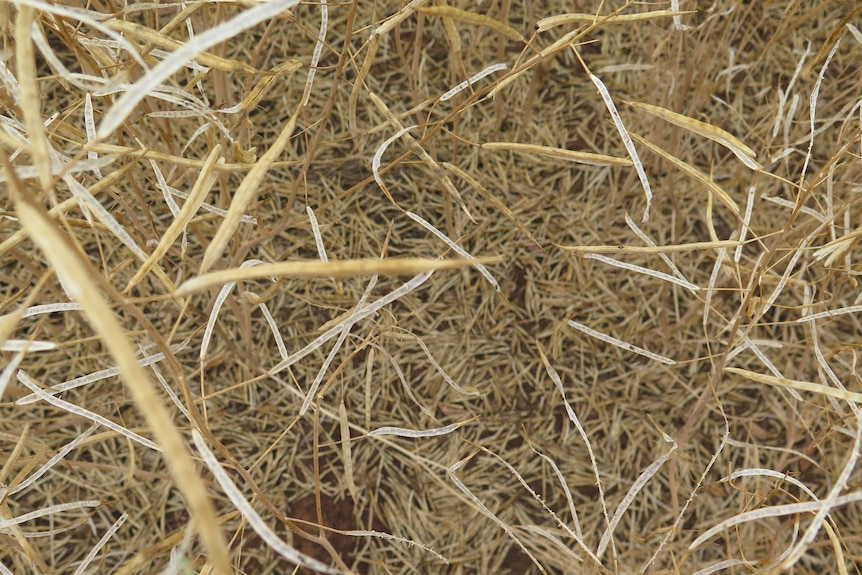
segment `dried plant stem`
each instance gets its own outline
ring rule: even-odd
[[[138,364],[135,354],[121,326],[91,278],[99,275],[78,254],[41,207],[31,202],[18,182],[8,163],[7,157],[2,154],[4,168],[21,222],[33,242],[37,244],[71,293],[72,298],[86,310],[88,319],[112,355],[128,385],[134,399],[146,419],[163,450],[165,459],[179,488],[185,497],[197,529],[219,575],[227,575],[231,572],[226,541],[217,526],[215,510],[196,471],[187,448],[169,414],[163,405],[152,384]]]

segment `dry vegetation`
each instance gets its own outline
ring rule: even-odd
[[[0,139],[2,166],[0,229],[0,573],[282,573],[299,572],[362,573],[859,573],[862,562],[862,481],[857,466],[862,438],[859,283],[862,9],[852,1],[665,2],[486,0],[387,2],[159,2],[0,0]]]

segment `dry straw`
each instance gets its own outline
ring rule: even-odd
[[[147,440],[138,440],[143,444],[163,451],[179,487],[185,496],[196,523],[196,527],[207,547],[219,572],[228,573],[228,559],[223,536],[216,526],[214,509],[201,484],[187,449],[170,417],[138,363],[122,327],[101,295],[99,287],[91,278],[99,276],[80,256],[40,206],[31,204],[5,161],[4,166],[16,204],[16,211],[25,229],[53,267],[71,299],[81,305],[93,327],[107,346],[129,386],[135,400],[157,437],[160,447]],[[70,410],[72,404],[53,398],[60,409]],[[38,395],[44,393],[35,386],[30,389]],[[107,423],[103,417],[90,417],[94,420]],[[88,415],[85,409],[78,414]],[[51,396],[44,394],[46,400]]]
[[[378,274],[397,275],[408,275],[420,272],[463,267],[469,265],[477,265],[472,258],[447,260],[415,258],[396,258],[380,260],[373,259],[341,261],[302,261],[280,262],[269,264],[255,260],[255,266],[242,266],[237,269],[224,270],[199,276],[184,283],[177,289],[176,296],[182,297],[214,287],[230,283],[280,277],[352,277]]]
[[[858,382],[859,112],[860,7],[839,3],[673,0],[653,6],[632,1],[536,2],[264,2],[102,3],[0,1],[1,185],[8,195],[0,206],[0,452],[0,573],[370,573],[618,573],[855,572],[862,535],[862,503],[858,483],[862,420]]]

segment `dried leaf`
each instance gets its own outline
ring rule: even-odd
[[[858,404],[862,404],[862,393],[848,391],[843,389],[834,388],[811,382],[794,380],[759,373],[739,368],[730,367],[726,367],[724,371],[728,373],[739,375],[747,379],[761,383],[792,389],[800,391],[805,391],[833,397]]]
[[[630,106],[654,116],[661,118],[677,126],[711,140],[729,149],[740,161],[753,170],[761,170],[762,166],[756,161],[756,153],[740,140],[728,132],[720,128],[658,106],[639,102],[627,102]]]
[[[506,150],[528,154],[534,154],[556,159],[560,159],[595,166],[632,166],[632,159],[571,150],[540,145],[511,142],[489,142],[481,144],[481,148],[491,150]]]
[[[227,215],[206,250],[201,265],[201,272],[207,272],[221,256],[234,234],[247,210],[257,198],[261,183],[274,163],[286,147],[294,131],[298,117],[303,108],[298,106],[286,124],[273,144],[253,166],[237,189],[229,207]]]
[[[706,174],[644,138],[632,133],[632,138],[640,143],[653,152],[663,157],[684,172],[704,185],[707,189],[736,215],[740,216],[740,211],[738,206],[732,198]]]
[[[464,10],[449,6],[432,6],[430,7],[417,7],[416,11],[426,14],[461,21],[469,24],[483,26],[487,27],[497,32],[514,41],[526,43],[526,39],[516,30],[510,26],[488,16]]]
[[[179,287],[176,293],[176,297],[183,297],[213,287],[233,282],[255,280],[273,277],[351,277],[377,274],[386,275],[409,275],[432,270],[449,269],[497,261],[493,258],[475,259],[456,259],[446,260],[415,258],[391,258],[387,259],[363,259],[323,262],[315,260],[282,262],[258,265],[242,269],[228,269],[201,275],[186,282]]]
[[[586,13],[571,13],[561,14],[541,19],[537,22],[536,26],[537,32],[543,32],[554,27],[570,24],[608,24],[629,23],[668,17],[677,17],[684,15],[697,13],[694,11],[656,10],[647,12],[630,14],[614,14],[603,16]]]
[[[124,290],[127,294],[162,258],[176,239],[180,235],[197,212],[215,181],[216,175],[213,169],[220,158],[221,147],[217,144],[208,156],[189,197],[169,227],[160,239],[156,248],[130,280]]]
[[[173,51],[180,49],[185,44],[165,35],[161,32],[127,20],[115,19],[105,22],[106,26],[127,36],[134,37],[158,47]],[[248,74],[257,74],[262,72],[241,61],[229,59],[205,52],[199,52],[193,58],[202,65],[226,72],[240,72]]]
[[[657,254],[664,253],[674,253],[697,250],[731,248],[740,245],[740,242],[732,240],[724,240],[715,242],[697,242],[663,246],[634,246],[614,245],[592,246],[567,246],[559,245],[558,247],[565,250],[581,254],[592,253],[600,254],[625,253]]]

